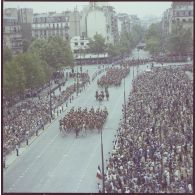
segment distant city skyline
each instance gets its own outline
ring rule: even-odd
[[[108,2],[108,4],[114,7],[116,12],[119,13],[126,13],[130,15],[136,15],[141,19],[142,19],[147,16],[151,16],[162,17],[163,12],[167,9],[171,7],[171,2],[153,2],[147,1],[149,2],[143,1],[145,2]],[[38,13],[49,12],[53,11],[60,12],[68,10],[74,10],[77,6],[77,8],[80,12],[83,8],[83,7],[89,4],[89,1],[83,2],[77,2],[79,1],[71,2],[25,2],[21,2],[17,1],[19,2],[4,2],[3,4],[3,8],[32,8],[34,13]]]

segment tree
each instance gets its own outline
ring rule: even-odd
[[[174,26],[173,24],[173,29],[171,34],[167,37],[166,42],[166,48],[169,52],[174,53],[181,55],[186,53],[191,50],[192,44],[192,40],[191,33],[190,29],[186,29],[180,24],[175,24]]]
[[[29,51],[37,53],[41,58],[44,61],[52,68],[56,71],[57,70],[64,66],[66,66],[73,65],[74,61],[72,52],[71,51],[69,42],[65,41],[60,37],[50,37],[49,39],[45,40],[36,40],[33,42],[29,48]]]
[[[131,44],[132,48],[135,48],[136,46],[139,42],[144,40],[145,31],[143,27],[140,25],[135,25],[132,27],[131,34]]]
[[[104,53],[106,51],[106,47],[105,40],[102,36],[103,35],[97,34],[95,36],[94,34],[93,41],[91,38],[89,41],[89,50],[93,53],[97,54]]]
[[[153,54],[157,53],[157,52],[161,51],[161,34],[160,23],[154,23],[156,24],[151,24],[149,27],[149,28],[146,33],[145,37],[146,45],[146,49],[149,50],[150,53]]]
[[[7,61],[11,61],[12,57],[12,53],[10,49],[8,47],[4,47],[6,48],[3,48],[3,63],[6,63]]]
[[[28,49],[31,43],[31,41],[29,40],[23,40],[23,52],[26,52]]]
[[[116,56],[120,54],[119,49],[117,46],[118,45],[107,44],[107,49],[108,55],[112,57]]]
[[[3,69],[3,91],[5,95],[5,96],[10,97],[8,96],[13,96],[21,94],[24,91],[25,87],[25,77],[23,68],[14,60],[13,60],[4,64]]]

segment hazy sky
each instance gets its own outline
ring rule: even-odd
[[[171,2],[145,2],[147,1],[139,2],[127,2],[123,1],[125,2],[109,2],[109,6],[110,5],[114,7],[116,12],[119,13],[135,14],[139,16],[138,17],[142,18],[145,16],[151,15],[158,16],[162,16],[162,14],[166,9],[171,7]],[[78,11],[82,10],[83,6],[88,4],[89,2],[90,1],[82,2],[77,2],[79,1],[71,2],[21,2],[17,1],[19,2],[4,2],[3,8],[33,8],[34,13],[45,12],[54,11],[59,12],[67,10],[67,9],[72,10],[77,6]]]

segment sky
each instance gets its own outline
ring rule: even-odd
[[[158,2],[145,2],[147,1],[139,2],[125,2],[119,1],[121,2],[108,2],[108,4],[114,7],[116,12],[119,13],[135,14],[136,15],[141,19],[142,19],[146,16],[154,16],[161,17],[164,11],[169,8],[171,7],[171,2],[162,2],[164,1]],[[81,11],[84,5],[88,5],[89,1],[83,2],[74,1],[70,2],[40,2],[42,1],[36,2],[21,2],[17,1],[19,2],[4,2],[3,7],[4,8],[32,8],[34,13],[41,13],[46,12],[55,11],[59,13],[63,11],[69,10],[73,10],[76,6],[79,11]]]

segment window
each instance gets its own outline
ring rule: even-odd
[[[46,30],[44,30],[44,35],[46,35]]]
[[[55,25],[53,23],[53,28],[55,28]]]
[[[79,43],[82,45],[84,45],[84,42]]]
[[[184,22],[186,22],[186,19],[181,20]]]
[[[192,18],[191,18],[187,21],[192,22]]]
[[[78,42],[75,42],[75,46],[78,46]]]

